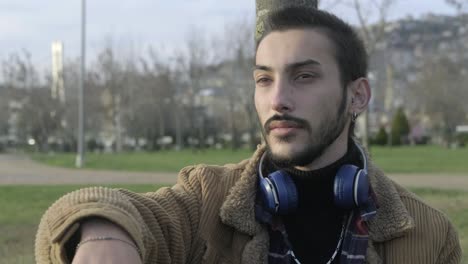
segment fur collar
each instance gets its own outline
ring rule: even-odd
[[[370,263],[381,263],[372,242],[384,242],[402,236],[414,227],[414,222],[404,205],[395,186],[395,183],[385,176],[383,172],[379,169],[369,160],[369,179],[376,196],[379,207],[376,216],[369,222],[370,235],[368,255]],[[252,158],[248,161],[237,182],[232,188],[229,194],[223,204],[220,211],[220,216],[223,223],[232,227],[239,231],[255,237],[257,235],[264,234],[265,230],[255,219],[255,197],[257,189],[257,178],[256,171],[261,155],[266,151],[266,147],[263,145],[258,147]],[[268,245],[268,240],[259,242]]]

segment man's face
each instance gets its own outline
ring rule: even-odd
[[[270,156],[274,162],[281,166],[304,166],[311,163],[331,144],[344,132],[344,128],[349,126],[347,110],[347,102],[335,57],[333,44],[324,34],[311,29],[291,30],[270,33],[259,44],[256,56],[256,67],[254,71],[254,79],[256,83],[255,94],[255,104]]]

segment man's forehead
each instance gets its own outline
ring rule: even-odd
[[[256,55],[256,66],[266,66],[272,68],[286,68],[291,66],[320,65],[333,58],[333,47],[327,36],[321,32],[313,29],[293,29],[295,30],[279,31],[273,32],[267,35],[259,44]]]

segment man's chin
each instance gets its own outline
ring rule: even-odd
[[[296,148],[296,142],[294,142],[290,139],[283,138],[279,138],[275,137],[276,138],[271,138],[268,142],[268,147],[271,153],[276,156],[282,156],[286,157],[293,153]]]
[[[268,151],[270,159],[277,165],[286,167],[293,166],[292,162],[294,162],[295,158],[301,151],[294,146],[294,144],[281,142],[283,143],[280,143],[273,145],[275,146],[269,145],[268,147]]]
[[[317,146],[311,147],[310,142],[309,144],[298,142],[278,142],[271,144],[273,142],[269,142],[268,147],[268,155],[271,160],[278,166],[283,167],[287,167],[304,166],[309,164],[322,154],[325,146]]]

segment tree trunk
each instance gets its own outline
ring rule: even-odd
[[[174,112],[175,126],[176,147],[176,150],[180,150],[183,149],[184,145],[183,138],[183,134],[180,117],[181,113],[180,112],[180,108],[177,107],[176,104],[173,104],[173,106],[175,106]]]
[[[257,141],[257,120],[255,116],[255,110],[253,106],[253,103],[250,103],[246,105],[245,109],[247,109],[247,114],[249,126],[249,135],[250,139],[249,142],[249,146],[251,150],[256,150],[258,142]]]
[[[257,0],[256,3],[257,17],[264,10],[268,12],[272,10],[277,9],[294,6],[294,7],[298,7],[317,8],[318,2],[317,0]]]
[[[165,124],[164,113],[162,107],[161,108],[162,103],[158,103],[158,129],[159,127],[158,139],[161,140],[166,134]],[[161,144],[160,148],[164,150],[167,147],[163,144]]]
[[[113,112],[114,118],[113,116],[114,126],[114,130],[116,142],[115,143],[116,149],[114,150],[118,153],[122,152],[123,148],[122,140],[122,134],[121,113],[121,107],[120,96],[116,95],[114,99],[114,108]]]
[[[263,24],[262,20],[270,11],[279,9],[287,7],[298,7],[317,8],[318,4],[318,0],[256,0],[256,16],[257,20],[256,25],[255,39],[258,40],[263,33]]]
[[[238,132],[236,124],[234,109],[234,104],[235,104],[233,96],[229,96],[229,115],[231,131],[231,146],[232,150],[237,150],[239,147]]]

